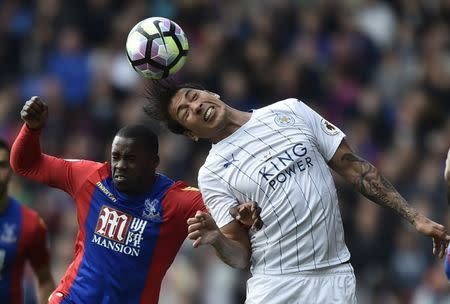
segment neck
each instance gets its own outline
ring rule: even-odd
[[[235,132],[242,126],[250,120],[252,114],[248,112],[241,111],[230,107],[228,111],[227,124],[219,134],[211,139],[212,143],[216,143],[229,136]]]
[[[139,196],[148,193],[153,186],[156,180],[156,174],[147,180],[149,180],[149,181],[146,185],[141,187],[138,189],[134,189],[134,191],[130,191],[124,192],[125,194],[133,196]]]
[[[4,191],[4,192],[0,194],[0,213],[4,212],[7,209],[8,205],[8,198],[7,191]]]

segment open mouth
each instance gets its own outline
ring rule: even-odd
[[[123,175],[118,174],[114,175],[114,180],[118,182],[122,182],[126,180],[126,177]]]
[[[214,111],[215,110],[213,106],[210,107],[205,111],[204,116],[204,120],[205,122],[209,120],[209,119],[212,115]]]

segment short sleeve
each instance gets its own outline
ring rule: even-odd
[[[221,181],[219,177],[208,170],[207,167],[202,167],[199,172],[198,181],[201,193],[202,193],[203,199],[211,215],[216,222],[217,226],[220,228],[233,221],[233,217],[229,213],[230,208],[238,205],[238,202],[235,197],[231,193],[227,191],[228,189],[227,185]]]
[[[187,221],[188,218],[194,217],[197,211],[209,212],[208,211],[203,201],[202,196],[198,188],[187,186],[180,188],[180,193],[183,200],[184,212],[183,210],[184,217]]]
[[[319,150],[322,155],[327,162],[333,157],[343,138],[345,138],[345,134],[337,127],[328,121],[312,109],[301,101],[296,99],[291,99],[294,104],[295,115],[303,119],[305,123],[309,128],[317,144]]]

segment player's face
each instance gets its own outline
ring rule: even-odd
[[[112,145],[111,158],[112,175],[115,187],[121,192],[128,194],[139,194],[149,191],[150,188],[154,181],[155,171],[158,164],[158,155],[153,155],[147,150],[145,145],[140,143],[135,138],[127,138],[116,136],[113,141]]]
[[[227,106],[224,102],[220,100],[218,95],[208,91],[189,88],[181,88],[172,99],[171,103],[169,106],[169,113],[172,119],[173,119],[190,131],[186,135],[192,138],[203,138],[210,139],[218,136],[225,127],[226,121]]]
[[[9,163],[9,153],[8,151],[4,149],[0,149],[0,196],[4,194],[7,190],[8,185],[12,172]]]

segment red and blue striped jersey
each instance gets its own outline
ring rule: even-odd
[[[42,219],[38,216],[36,212],[22,205],[13,198],[8,198],[8,204],[6,209],[0,214],[0,302],[13,304],[18,303],[23,303],[22,288],[22,280],[25,262],[29,261],[34,270],[38,270],[48,265],[49,261],[49,252],[47,244],[47,231]]]
[[[24,125],[13,146],[11,153],[11,163],[14,170],[21,175],[63,190],[70,194],[76,202],[78,227],[74,259],[51,298],[51,303],[157,303],[162,279],[187,235],[187,219],[194,216],[197,210],[206,211],[199,191],[181,182],[175,182],[162,174],[158,174],[155,183],[146,194],[138,196],[129,196],[116,190],[111,175],[111,169],[108,163],[98,163],[84,160],[70,161],[53,157],[41,153],[39,143],[39,132],[30,130]]]

